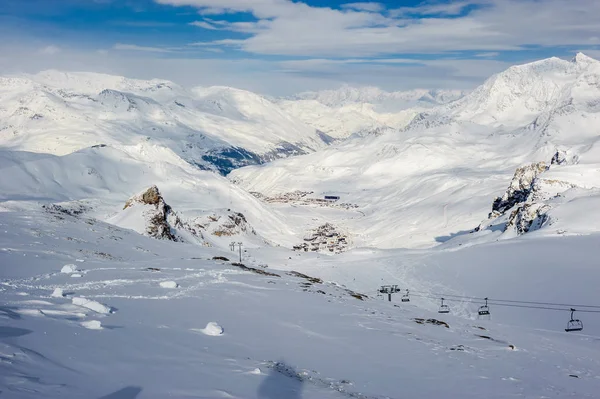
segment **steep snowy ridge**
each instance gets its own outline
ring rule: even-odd
[[[558,108],[562,105],[577,100],[580,94],[597,98],[597,93],[589,92],[590,87],[581,88],[582,83],[590,80],[594,80],[600,75],[600,62],[579,53],[573,60],[568,61],[557,58],[551,58],[523,65],[513,66],[489,79],[485,83],[469,94],[454,103],[449,104],[443,112],[447,112],[457,120],[474,122],[488,125],[516,127],[532,122],[540,114]]]
[[[18,150],[52,153],[62,155],[96,144],[132,145],[149,140],[172,149],[189,162],[225,173],[236,167],[263,162],[281,157],[312,152],[328,145],[327,138],[299,120],[285,113],[275,104],[256,94],[240,90],[220,87],[187,91],[171,82],[157,80],[143,81],[89,73],[65,73],[50,71],[28,77],[2,78],[0,92],[0,144]]]

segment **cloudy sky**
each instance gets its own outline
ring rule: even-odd
[[[490,75],[511,65],[553,56],[568,58],[581,51],[598,58],[600,53],[600,0],[436,0],[432,1],[392,0],[354,2],[332,0],[0,0],[0,73],[36,72],[45,69],[79,70],[103,72],[142,78],[166,78],[185,85],[229,85],[273,95],[285,95],[300,91],[338,87],[342,84],[378,86],[388,90],[417,88],[472,88]]]

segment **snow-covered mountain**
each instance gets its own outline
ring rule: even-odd
[[[14,398],[81,398],[192,397],[333,399],[558,397],[597,398],[600,363],[597,343],[600,329],[597,254],[599,232],[600,170],[600,63],[580,54],[572,62],[553,59],[508,69],[458,101],[415,111],[386,114],[403,129],[384,128],[327,146],[329,139],[289,114],[284,107],[247,92],[226,88],[185,89],[164,81],[139,81],[101,75],[46,73],[32,77],[2,78],[0,94],[0,392]],[[298,100],[319,111],[339,137],[374,120],[383,117],[371,103],[330,107],[315,100]],[[206,169],[227,170],[291,152],[289,145],[311,153],[234,170],[227,178]],[[572,316],[586,326],[582,332],[564,332]],[[397,285],[389,302],[380,300],[382,285]],[[489,297],[490,316],[477,312]],[[347,130],[335,126],[336,115],[343,115]],[[438,312],[444,297],[451,313]]]
[[[305,92],[288,99],[283,99],[278,102],[287,112],[311,126],[336,138],[346,138],[350,136],[357,136],[378,135],[390,130],[404,128],[417,114],[437,105],[448,103],[464,96],[466,92],[447,90],[419,90],[392,92],[387,92],[375,87],[364,87],[360,88],[347,86],[343,86],[336,90],[329,90],[314,92]]]
[[[345,85],[337,89],[307,92],[301,93],[291,98],[297,100],[314,100],[331,107],[338,107],[350,104],[365,103],[376,104],[389,112],[416,106],[433,105],[444,104],[458,99],[464,96],[466,92],[458,90],[441,90],[419,89],[404,91],[387,92],[377,87],[354,87]]]
[[[581,189],[589,196],[600,186],[597,170],[600,166],[600,155],[597,150],[600,137],[600,62],[579,53],[572,61],[553,58],[515,67],[492,77],[471,93],[456,101],[420,113],[400,132],[390,132],[374,139],[353,141],[309,155],[235,171],[230,177],[244,188],[269,196],[295,190],[312,191],[318,196],[331,193],[340,194],[341,200],[357,205],[354,216],[332,217],[329,221],[343,226],[354,235],[356,244],[383,247],[411,247],[432,246],[459,236],[468,236],[465,241],[473,238],[469,233],[490,213],[493,198],[504,192],[517,167],[535,162],[549,163],[558,151],[568,152],[577,165],[555,165],[552,174],[559,173],[563,188],[549,195],[554,196],[566,188]],[[586,232],[600,229],[593,218],[589,218],[590,226],[586,227],[576,223],[568,228],[568,221],[559,229]],[[487,229],[476,236],[487,234],[489,239],[496,238],[502,229]],[[581,173],[584,178],[568,179],[574,173]]]
[[[125,145],[136,145],[142,142],[149,142],[170,148],[189,162],[206,169],[214,169],[224,173],[241,166],[260,163],[278,158],[311,152],[327,146],[331,139],[283,111],[280,107],[265,98],[250,92],[226,87],[197,88],[186,90],[171,82],[158,80],[144,81],[91,73],[67,73],[48,71],[32,76],[0,77],[0,145],[17,150],[32,151],[62,155],[98,144]]]

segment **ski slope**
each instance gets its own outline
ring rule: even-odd
[[[468,398],[543,397],[597,398],[599,355],[596,343],[597,321],[585,333],[569,334],[560,331],[566,315],[536,319],[518,309],[513,313],[492,307],[493,320],[478,320],[460,315],[438,315],[433,304],[413,298],[409,304],[390,303],[370,297],[359,301],[340,285],[289,275],[272,264],[266,269],[254,264],[254,253],[245,255],[244,263],[277,276],[245,272],[227,262],[210,260],[214,256],[227,256],[231,253],[187,244],[158,241],[94,220],[32,209],[25,212],[3,212],[0,251],[2,270],[0,317],[1,389],[10,398],[140,397],[317,398],[414,398],[455,397]],[[445,291],[458,273],[471,273],[477,268],[462,262],[489,259],[490,248],[477,252],[431,253],[425,267],[408,267],[408,258],[417,261],[422,255],[406,256],[406,262],[393,262],[397,254],[344,254],[343,264],[320,258],[300,260],[293,266],[331,275],[338,279],[354,274],[364,288],[376,286],[382,271],[388,271],[393,282],[411,282],[401,275],[408,269],[433,287]],[[504,292],[496,274],[479,273],[463,280],[465,288],[475,280],[483,293],[491,284],[506,295],[556,298],[563,282],[547,271],[542,284],[519,284]],[[522,273],[524,263],[502,264],[507,280],[514,282],[514,272]],[[589,251],[595,243],[574,238],[566,248]],[[587,284],[577,288],[575,299],[597,297]],[[548,263],[556,253],[547,251],[535,254],[539,263]],[[436,319],[449,325],[417,324],[416,319]],[[505,255],[507,248],[495,248]],[[585,268],[587,274],[598,270]]]

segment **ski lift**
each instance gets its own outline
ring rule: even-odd
[[[578,319],[574,319],[574,315],[575,309],[571,308],[570,310],[571,312],[571,316],[570,320],[567,325],[567,328],[564,330],[567,332],[579,331],[583,330],[583,325],[582,321]]]
[[[438,313],[443,313],[445,314],[450,312],[449,306],[444,304],[444,298],[441,298],[441,305],[438,311]]]
[[[410,302],[409,291],[408,289],[407,289],[405,294],[401,297],[401,302]]]
[[[481,306],[478,311],[479,316],[490,315],[490,313],[488,305],[488,298],[485,298],[485,305]]]

